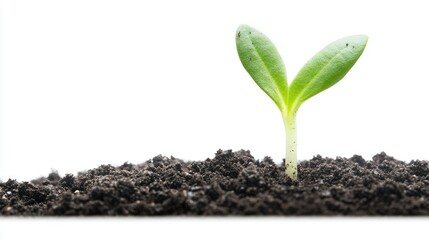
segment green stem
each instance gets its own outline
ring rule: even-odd
[[[297,179],[297,143],[296,120],[296,112],[294,112],[287,114],[283,114],[283,119],[285,128],[286,138],[286,149],[285,170],[285,174],[294,181],[298,180]]]

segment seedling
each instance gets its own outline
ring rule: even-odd
[[[239,57],[244,67],[256,83],[275,103],[279,109],[282,115],[285,128],[286,138],[286,147],[285,170],[286,175],[295,181],[298,175],[297,170],[297,146],[296,113],[300,106],[308,99],[332,86],[344,77],[356,62],[364,50],[368,39],[366,35],[356,35],[343,38],[331,43],[315,55],[304,65],[290,85],[288,85],[285,68],[282,59],[273,43],[262,33],[251,27],[246,25],[242,25],[237,29],[236,38],[236,45]]]

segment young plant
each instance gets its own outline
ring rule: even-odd
[[[364,35],[358,35],[346,37],[338,40],[328,45],[309,60],[299,72],[290,85],[288,85],[285,68],[282,60],[274,44],[263,34],[257,30],[247,25],[242,25],[237,29],[236,38],[236,45],[239,57],[244,67],[256,83],[275,103],[279,109],[282,115],[286,134],[286,147],[285,170],[286,175],[293,180],[297,180],[297,147],[296,114],[300,106],[308,99],[332,86],[344,77],[356,62],[363,52],[367,42],[368,37]]]

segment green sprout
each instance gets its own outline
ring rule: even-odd
[[[275,103],[279,109],[282,115],[285,128],[286,138],[285,174],[290,178],[295,181],[297,180],[297,147],[296,114],[300,106],[308,99],[332,86],[344,77],[356,62],[363,52],[367,43],[368,37],[364,35],[356,35],[343,38],[331,43],[311,58],[298,73],[290,85],[288,85],[285,68],[282,59],[273,43],[264,34],[249,26],[245,25],[241,25],[237,30],[236,37],[236,45],[239,57],[243,66],[257,84]]]

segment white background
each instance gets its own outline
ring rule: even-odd
[[[96,167],[102,164],[120,165],[125,162],[140,163],[159,154],[192,160],[212,158],[218,149],[249,149],[257,160],[269,155],[279,164],[285,153],[285,138],[281,116],[275,105],[256,85],[241,65],[235,49],[235,31],[239,24],[249,24],[263,32],[275,43],[284,60],[290,82],[305,62],[328,43],[342,37],[355,34],[365,34],[369,36],[367,48],[357,63],[343,80],[333,87],[307,101],[298,112],[298,159],[308,159],[317,154],[330,157],[360,155],[367,159],[382,151],[401,160],[429,159],[429,149],[427,145],[429,115],[427,108],[429,37],[428,30],[429,16],[425,1],[204,1],[109,1],[79,0],[71,1],[3,1],[1,12],[1,42],[0,48],[1,84],[0,179],[4,181],[8,179],[29,180],[46,175],[54,168],[62,175]]]
[[[426,139],[429,134],[427,106],[429,39],[427,24],[429,20],[428,8],[423,1],[229,1],[97,1],[89,0],[53,1],[3,1],[1,16],[1,133],[0,179],[5,181],[9,178],[28,180],[48,174],[54,168],[62,175],[107,164],[118,165],[126,162],[139,163],[159,154],[193,160],[211,158],[218,149],[248,149],[258,160],[269,155],[278,163],[284,156],[285,137],[281,117],[274,103],[258,88],[239,62],[235,47],[235,30],[239,24],[244,23],[254,26],[270,37],[283,57],[290,81],[310,57],[331,41],[351,34],[367,34],[370,38],[365,52],[346,77],[336,85],[305,103],[298,113],[298,159],[308,159],[317,154],[328,157],[361,155],[368,159],[382,151],[401,160],[429,159],[429,150]]]
[[[382,151],[402,160],[429,159],[427,140],[429,133],[428,95],[429,15],[425,1],[312,1],[308,0],[292,1],[197,1],[181,0],[135,1],[81,0],[67,1],[53,0],[23,1],[1,1],[0,51],[0,180],[12,178],[22,181],[46,175],[54,168],[62,175],[107,164],[118,165],[124,162],[139,163],[159,154],[194,160],[202,160],[213,157],[217,149],[249,149],[257,160],[269,155],[278,163],[284,156],[284,133],[281,117],[273,102],[259,89],[241,66],[235,50],[235,31],[239,24],[245,23],[254,26],[270,37],[283,57],[290,81],[311,56],[330,42],[347,35],[366,34],[370,37],[367,48],[355,66],[340,83],[305,103],[298,112],[298,153],[300,159],[308,159],[317,154],[330,157],[360,155],[368,159]],[[106,230],[105,226],[138,229],[142,222],[117,223],[110,221],[96,226],[94,236],[122,236]],[[3,224],[1,234],[12,238],[22,234],[33,237],[36,231],[20,231],[19,226],[12,221]],[[259,224],[255,222],[240,225],[250,238],[269,236],[262,232],[254,234]],[[170,223],[169,228],[178,230],[164,232],[180,238],[192,236],[189,232],[183,232],[184,225]],[[294,234],[287,223],[276,221],[261,225],[280,230],[284,225],[286,237]],[[317,230],[306,232],[302,224],[292,224],[293,229],[300,225],[300,234],[315,233],[330,226],[313,223],[305,225]],[[80,228],[54,236],[71,237],[81,234]],[[29,223],[25,225],[42,230],[47,222]],[[164,231],[163,225],[150,222],[155,228]],[[341,226],[353,228],[355,221]],[[95,226],[80,222],[79,227]],[[366,226],[377,226],[378,222],[370,222]],[[404,236],[389,230],[392,236]],[[355,231],[348,238],[358,236]],[[218,222],[209,222],[214,227]],[[332,240],[332,232],[327,235]]]

